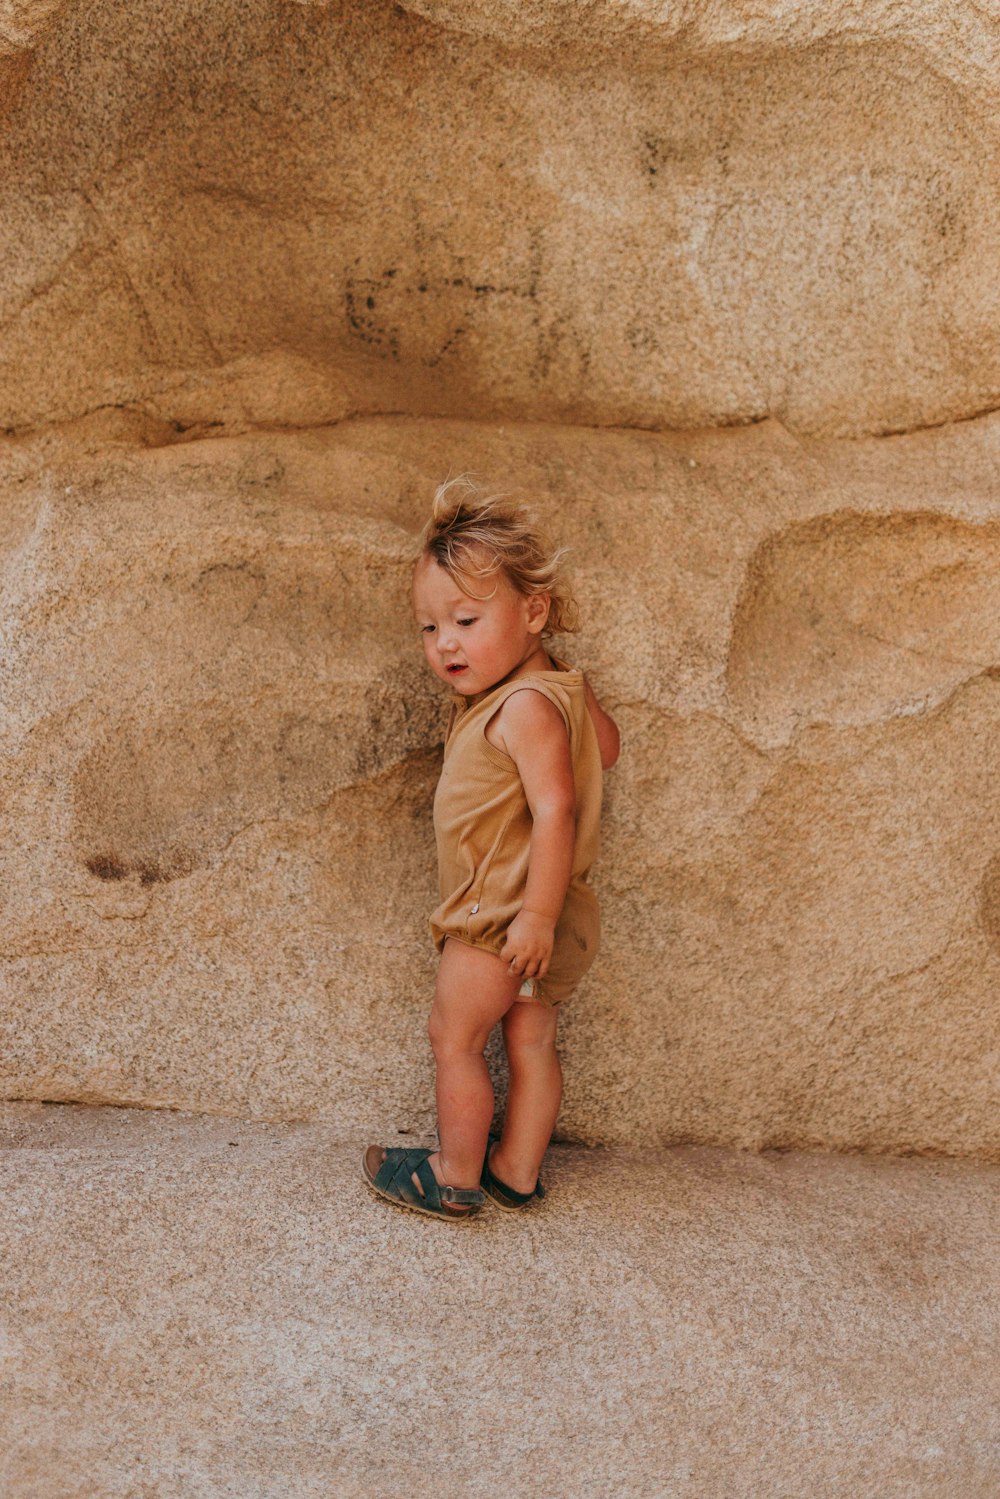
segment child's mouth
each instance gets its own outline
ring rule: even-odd
[[[457,674],[462,672],[467,669],[466,665],[452,664],[447,667],[448,674]]]

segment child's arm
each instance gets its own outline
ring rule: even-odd
[[[520,910],[509,926],[500,957],[511,965],[512,971],[527,977],[544,977],[548,970],[556,925],[564,904],[571,873],[576,831],[576,799],[569,738],[561,713],[545,695],[529,689],[510,694],[503,706],[502,736],[507,752],[517,765],[533,820],[525,894]]]
[[[607,769],[616,764],[620,751],[620,735],[615,721],[600,705],[589,682],[584,678],[587,705],[594,723],[601,754],[602,768]]]

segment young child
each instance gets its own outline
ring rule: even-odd
[[[488,1196],[504,1209],[521,1210],[545,1194],[537,1174],[559,1113],[563,1078],[555,1044],[558,1012],[594,959],[599,941],[599,910],[587,877],[598,848],[603,769],[616,763],[619,733],[580,671],[545,650],[548,635],[575,630],[576,609],[558,572],[565,549],[552,550],[521,509],[503,499],[483,497],[466,477],[440,486],[423,533],[413,579],[413,607],[429,668],[453,690],[442,768],[434,802],[440,901],[429,922],[440,960],[429,1030],[436,1066],[439,1150],[369,1147],[363,1160],[365,1178],[378,1195],[426,1214],[456,1220],[473,1217]],[[483,1053],[488,1036],[499,1020],[509,1067],[509,1094],[501,1137],[488,1136],[495,1100]]]

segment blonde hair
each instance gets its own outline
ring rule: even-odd
[[[499,585],[499,578],[490,594],[476,594],[467,585],[473,577],[503,574],[521,595],[550,594],[549,614],[541,636],[578,630],[578,606],[559,570],[563,558],[572,548],[554,547],[527,509],[501,494],[485,495],[467,474],[442,483],[435,492],[431,514],[419,537],[420,555],[434,558],[471,598],[491,598]]]

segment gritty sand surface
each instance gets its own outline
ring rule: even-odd
[[[0,1106],[2,1442],[0,1487],[5,1499],[308,1499],[318,1496],[615,1496],[776,1499],[780,1496],[994,1496],[999,1493],[997,1167],[945,1160],[678,1147],[656,1153],[555,1147],[546,1161],[547,1201],[523,1219],[487,1208],[472,1225],[448,1226],[386,1206],[367,1191],[358,1172],[362,1144],[317,1123],[266,1124],[166,1111],[10,1103]]]

